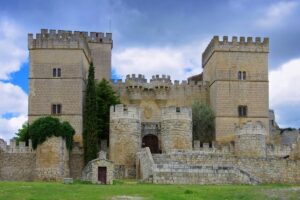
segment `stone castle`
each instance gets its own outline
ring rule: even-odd
[[[39,117],[51,115],[70,122],[76,132],[74,137],[75,147],[71,152],[67,151],[63,139],[52,137],[35,150],[23,143],[16,145],[13,139],[8,147],[4,141],[0,141],[0,172],[0,180],[58,180],[68,177],[102,183],[112,183],[112,179],[125,178],[135,178],[154,183],[212,184],[241,183],[300,183],[300,140],[299,133],[287,144],[283,144],[274,124],[274,114],[269,112],[268,67],[269,39],[234,37],[230,40],[226,36],[221,39],[217,36],[213,38],[202,55],[202,73],[191,77],[183,81],[172,81],[169,75],[155,75],[148,81],[144,75],[127,75],[125,82],[121,80],[111,81],[112,87],[120,97],[122,104],[111,107],[109,141],[101,140],[101,151],[98,158],[84,166],[82,144],[82,116],[88,68],[92,61],[95,66],[95,80],[111,79],[111,57],[113,45],[112,34],[97,32],[61,31],[42,29],[40,33],[28,35],[28,45],[30,60],[28,120],[30,124]],[[205,103],[211,107],[215,115],[215,140],[208,144],[192,139],[192,114],[191,105],[197,101]],[[15,165],[21,161],[23,165]]]

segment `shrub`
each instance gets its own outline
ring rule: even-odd
[[[44,117],[35,120],[33,123],[29,125],[23,125],[22,130],[21,128],[17,134],[17,141],[28,141],[28,139],[31,139],[33,148],[36,149],[38,145],[43,143],[48,138],[52,136],[60,137],[60,136],[66,140],[66,145],[69,150],[73,149],[72,148],[73,142],[73,135],[75,134],[75,130],[72,127],[68,122],[60,122],[59,119],[50,116]]]

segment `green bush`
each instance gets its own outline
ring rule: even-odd
[[[46,141],[46,139],[52,136],[60,137],[60,136],[66,140],[66,145],[69,150],[73,149],[72,148],[73,142],[73,136],[75,133],[75,131],[69,123],[70,122],[60,122],[59,119],[50,116],[44,117],[35,120],[32,124],[28,125],[23,125],[22,130],[21,128],[17,134],[17,141],[29,141],[27,140],[31,138],[33,147],[35,150],[39,144],[41,144]]]

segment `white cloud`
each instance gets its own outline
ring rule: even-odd
[[[27,115],[18,115],[20,116],[9,118],[11,119],[1,118],[0,116],[0,138],[2,138],[8,142],[12,137],[14,137],[16,132],[22,127],[23,123],[27,121]]]
[[[295,126],[299,128],[300,124],[299,125],[300,99],[300,92],[299,88],[300,84],[300,57],[289,61],[285,63],[278,68],[270,72],[269,77],[270,85],[270,108],[275,109],[276,119],[281,127]]]
[[[0,94],[1,98],[0,109],[0,115],[3,115],[7,113],[12,113],[13,115],[22,114],[27,114],[27,109],[28,105],[27,101],[27,95],[19,86],[11,84],[12,83],[5,83],[0,81]]]
[[[205,41],[179,47],[132,47],[121,50],[113,53],[113,66],[117,73],[123,78],[128,74],[141,74],[145,75],[149,79],[152,75],[161,74],[171,75],[171,77],[174,81],[174,79],[183,80],[192,75],[199,74],[202,70],[201,64],[202,54],[205,48],[209,41],[205,39]]]
[[[1,18],[3,19],[0,19],[0,80],[7,80],[10,78],[10,74],[19,70],[21,66],[22,62],[26,60],[27,56],[26,43],[27,42],[26,37],[25,31],[23,31],[21,27],[17,25],[12,21],[9,20],[5,18]]]
[[[295,10],[298,5],[298,2],[292,1],[280,1],[280,2],[273,4],[264,11],[266,13],[257,21],[257,25],[263,27],[274,27],[281,24],[285,20],[286,20],[289,15]]]
[[[28,98],[26,93],[18,86],[10,83],[5,83],[0,81],[0,95],[1,99],[0,108],[0,138],[3,138],[7,141],[11,138],[15,136],[14,134],[16,133],[18,129],[22,127],[22,125],[27,119]],[[8,113],[9,117],[5,117]]]
[[[270,105],[273,107],[284,104],[294,104],[299,104],[300,107],[300,91],[298,88],[300,85],[300,58],[297,59],[293,59],[282,65],[277,69],[270,72],[270,77],[269,75],[270,83]]]

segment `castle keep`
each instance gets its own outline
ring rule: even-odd
[[[30,58],[29,93],[29,124],[39,117],[51,115],[70,122],[76,132],[74,137],[75,147],[71,152],[67,152],[63,138],[50,138],[35,150],[23,143],[16,145],[13,139],[9,145],[0,140],[0,171],[0,180],[57,180],[68,177],[79,178],[97,183],[112,183],[112,179],[121,178],[137,178],[147,182],[159,183],[204,184],[244,183],[248,184],[265,183],[300,183],[300,143],[299,134],[287,144],[275,142],[274,118],[269,118],[268,66],[269,38],[235,37],[229,40],[226,36],[221,39],[217,36],[213,37],[202,55],[202,73],[181,81],[171,79],[169,75],[153,75],[148,81],[144,75],[138,74],[127,75],[125,80],[112,80],[111,85],[120,97],[122,104],[110,107],[110,121],[109,142],[101,140],[101,151],[98,158],[83,166],[82,125],[84,100],[89,66],[93,61],[96,81],[111,79],[111,57],[113,44],[112,33],[68,31],[61,31],[42,29],[39,34],[28,34],[28,46]],[[208,144],[192,139],[192,104],[196,102],[202,102],[211,107],[215,115],[215,140]]]

